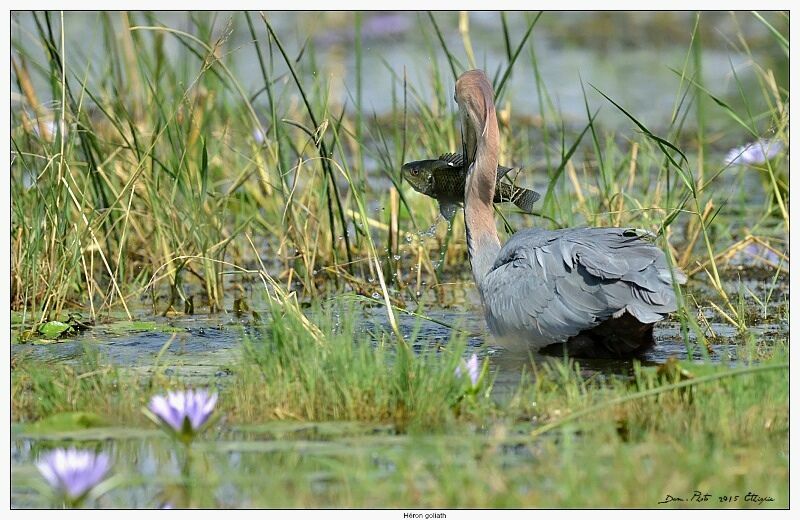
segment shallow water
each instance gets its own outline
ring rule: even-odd
[[[181,316],[173,318],[138,316],[161,330],[121,333],[109,326],[99,325],[76,337],[43,344],[12,344],[12,357],[22,355],[35,359],[68,363],[81,357],[86,347],[93,348],[113,365],[148,374],[157,365],[169,375],[202,380],[225,378],[229,373],[226,367],[236,361],[243,341],[258,341],[264,331],[262,326],[253,323],[249,316],[239,317],[233,312],[212,315]],[[500,386],[517,383],[523,366],[553,358],[536,352],[512,353],[495,344],[487,334],[483,317],[470,284],[448,286],[449,295],[445,296],[446,307],[435,306],[430,310],[417,312],[430,319],[423,319],[396,310],[395,314],[401,334],[417,352],[434,350],[446,346],[453,334],[467,335],[467,356],[474,352],[491,360]],[[739,356],[742,338],[735,326],[723,320],[709,307],[704,307],[703,317],[708,323],[709,350],[699,347],[687,349],[679,323],[669,320],[656,324],[654,331],[656,345],[638,358],[644,364],[660,364],[671,357],[718,363],[735,363]],[[784,310],[788,297],[788,276],[777,280],[765,276],[751,279],[730,278],[726,284],[731,295],[737,294],[737,288],[747,288],[755,295],[771,294],[767,308],[755,306],[752,300],[746,300],[753,316],[763,315],[763,319],[752,317],[748,329],[753,335],[788,339],[788,313]],[[356,329],[375,338],[391,332],[383,303],[363,304],[355,316]],[[632,366],[632,361],[583,359],[580,364],[585,370],[627,372]],[[697,297],[706,296],[714,302],[713,292],[694,282],[689,288]],[[687,332],[690,344],[697,343],[693,332]]]
[[[492,445],[498,460],[508,467],[523,467],[535,461],[535,444],[529,435],[530,426],[520,426],[514,431],[484,435],[437,434],[423,435],[397,435],[390,426],[349,422],[298,423],[275,421],[270,423],[241,426],[219,425],[194,444],[195,469],[203,472],[202,478],[214,491],[204,494],[195,505],[210,507],[296,507],[304,505],[302,496],[314,495],[314,502],[324,507],[327,494],[342,493],[354,478],[373,483],[394,477],[408,467],[408,461],[427,456],[442,457],[456,467],[467,464],[488,444]],[[186,506],[180,503],[180,452],[164,434],[154,429],[98,428],[69,433],[44,435],[26,432],[17,427],[11,449],[12,469],[12,502],[16,508],[47,507],[50,502],[40,488],[41,478],[33,465],[41,453],[63,443],[105,451],[115,460],[113,471],[121,480],[120,484],[91,506],[104,507],[154,508],[169,503],[176,507]],[[299,501],[285,503],[286,497],[278,497],[275,490],[289,481],[298,487]],[[263,471],[271,467],[281,467],[279,472]]]
[[[526,467],[536,463],[537,443],[529,434],[534,425],[526,421],[498,434],[494,425],[484,432],[413,435],[398,434],[391,425],[338,422],[325,423],[276,421],[264,424],[230,425],[223,418],[195,444],[195,465],[209,489],[197,492],[200,507],[299,507],[312,503],[319,507],[334,506],[350,488],[407,477],[410,462],[434,458],[455,466],[468,465],[491,445],[493,455],[501,460],[504,470],[524,472]],[[147,374],[156,369],[202,386],[225,385],[230,372],[225,368],[237,362],[243,341],[258,341],[264,330],[233,313],[167,318],[144,317],[163,330],[117,333],[108,326],[96,326],[77,338],[46,344],[12,344],[12,357],[24,356],[56,363],[75,363],[89,346],[108,360],[126,370]],[[52,506],[34,463],[42,452],[57,446],[76,446],[110,452],[119,484],[91,505],[98,507],[160,507],[166,504],[179,507],[185,498],[180,473],[181,464],[172,442],[160,430],[104,427],[61,433],[40,433],[25,425],[14,425],[12,432],[12,505],[20,509]],[[497,347],[486,337],[483,319],[467,285],[454,285],[455,303],[423,313],[442,324],[401,313],[396,314],[400,331],[418,353],[446,346],[454,333],[467,335],[467,355],[473,352],[490,361],[494,398],[501,402],[512,395],[521,378],[531,378],[531,363],[541,364],[555,358],[537,353],[513,354]],[[656,346],[639,358],[642,364],[660,364],[672,357],[713,363],[736,364],[743,355],[752,355],[735,328],[705,311],[713,337],[709,337],[711,352],[699,347],[688,353],[677,321],[658,323],[655,329]],[[749,328],[754,334],[788,340],[788,322],[784,317],[788,277],[779,279],[775,288],[772,276],[760,276],[741,282],[757,294],[773,289],[773,297],[764,312],[771,318]],[[367,302],[357,309],[357,329],[376,338],[390,333],[384,306]],[[633,361],[579,359],[578,363],[583,376],[630,377],[633,372]],[[264,493],[264,488],[283,489],[289,486],[293,493]],[[695,281],[690,287],[697,296],[707,291]],[[730,290],[741,283],[734,277],[727,277]],[[281,470],[274,474],[263,469],[275,466]],[[521,486],[537,485],[523,480]]]

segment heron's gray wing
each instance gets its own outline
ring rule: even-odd
[[[553,284],[538,276],[526,259],[519,258],[496,267],[487,275],[479,289],[482,296],[486,319],[490,330],[498,336],[528,336],[531,332],[544,338],[540,345],[552,343],[553,333],[548,329],[542,330],[540,326],[542,313],[551,305],[555,295],[555,288]]]
[[[503,249],[494,269],[486,277],[484,301],[491,314],[490,328],[499,335],[516,334],[533,334],[533,343],[541,345],[563,341],[599,323],[613,314],[606,295],[595,280],[567,268],[560,255],[558,236],[553,236],[542,244],[528,244],[524,247]]]
[[[492,270],[486,277],[482,288],[490,329],[501,334],[528,331],[550,343],[562,341],[613,316],[621,316],[626,310],[644,324],[656,322],[677,308],[668,268],[662,251],[625,229],[613,228],[593,228],[561,231],[527,230],[515,234],[501,250]]]
[[[677,283],[684,283],[687,277],[678,270],[671,270],[662,251],[653,244],[642,239],[639,231],[629,228],[589,228],[569,230],[561,242],[561,254],[566,264],[576,269],[584,267],[588,274],[603,281],[603,289],[617,305],[624,303],[624,309],[645,324],[660,320],[667,314],[678,309],[673,286],[673,275]]]

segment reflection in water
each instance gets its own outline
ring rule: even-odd
[[[318,428],[309,428],[308,423],[275,423],[249,426],[252,431],[219,428],[196,445],[194,474],[203,476],[193,481],[197,498],[193,505],[200,507],[300,507],[312,504],[325,508],[327,498],[347,491],[349,486],[394,479],[401,482],[417,471],[418,462],[433,459],[458,467],[470,463],[491,442],[499,460],[506,468],[521,467],[534,461],[533,446],[523,432],[492,440],[479,436],[439,435],[413,436],[395,435],[392,431],[356,423],[317,423]],[[181,486],[179,463],[174,454],[174,444],[158,431],[142,438],[77,442],[82,448],[102,450],[111,454],[118,485],[87,506],[109,508],[119,507],[134,508],[181,507],[177,493]],[[39,492],[39,476],[32,464],[40,451],[55,443],[75,445],[76,441],[28,438],[19,433],[12,443],[13,476],[12,502],[16,508],[50,507],[45,496]],[[317,434],[321,430],[327,432],[321,437]],[[280,471],[264,470],[279,467]]]

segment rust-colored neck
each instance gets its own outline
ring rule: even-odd
[[[472,163],[469,167],[465,190],[465,222],[469,255],[474,279],[482,295],[482,283],[494,263],[500,248],[500,243],[494,221],[493,202],[499,155],[499,132],[491,86],[483,73],[479,71],[469,71],[459,78],[456,88],[456,96],[460,106],[467,164]]]

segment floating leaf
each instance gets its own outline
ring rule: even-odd
[[[108,426],[108,422],[98,415],[90,412],[60,412],[42,419],[26,427],[26,431],[32,433],[44,433],[63,432]]]
[[[66,323],[58,321],[51,321],[39,326],[38,333],[48,339],[57,339],[67,335],[73,332],[72,326]]]
[[[167,323],[159,323],[152,321],[117,321],[103,326],[102,329],[109,332],[121,334],[135,332],[139,332],[154,331],[170,333],[175,332],[185,332],[187,329],[175,327]]]

